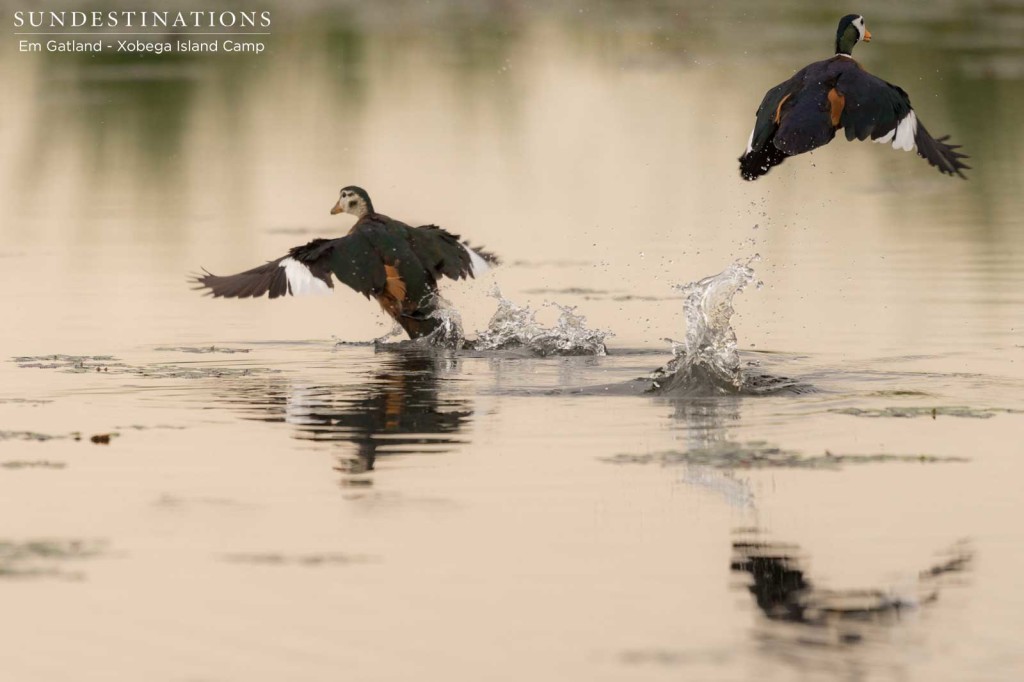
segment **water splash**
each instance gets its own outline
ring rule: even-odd
[[[454,350],[461,350],[466,344],[461,315],[457,309],[446,299],[435,292],[431,301],[432,310],[430,317],[439,320],[439,325],[427,335],[416,339],[407,339],[389,340],[406,335],[402,326],[395,322],[390,331],[368,343],[379,349],[410,347],[419,348],[436,348]],[[356,343],[339,341],[334,345],[365,345],[362,343]]]
[[[558,319],[553,327],[547,327],[536,320],[536,311],[527,306],[520,306],[503,297],[496,284],[488,294],[498,300],[498,308],[492,316],[486,329],[478,334],[478,338],[469,345],[476,351],[524,349],[538,356],[607,355],[605,340],[612,335],[611,331],[587,328],[585,317],[577,313],[575,307],[556,304],[546,304],[556,307],[560,312]]]
[[[673,360],[652,375],[654,383],[653,390],[657,392],[690,395],[710,395],[742,392],[744,385],[744,376],[736,346],[738,340],[730,322],[733,314],[733,298],[755,279],[755,274],[749,264],[735,263],[720,273],[688,284],[674,286],[684,294],[684,311],[686,323],[686,334],[683,342],[672,341]]]
[[[436,293],[434,302],[435,306],[429,317],[439,320],[439,326],[431,333],[419,341],[427,346],[458,350],[464,347],[466,343],[461,314],[451,303]]]

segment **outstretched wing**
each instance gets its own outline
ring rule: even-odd
[[[741,174],[744,179],[753,180],[764,174],[771,168],[782,163],[787,155],[774,144],[774,139],[782,117],[783,108],[804,86],[805,67],[788,80],[770,89],[765,95],[756,113],[755,124],[750,134],[746,150],[739,159]]]
[[[475,250],[459,240],[457,236],[435,226],[412,228],[395,220],[371,220],[365,225],[357,227],[349,234],[337,239],[317,239],[289,251],[288,255],[235,275],[219,276],[205,271],[193,281],[215,297],[239,298],[330,293],[333,288],[332,275],[344,284],[367,297],[377,296],[386,291],[399,300],[408,300],[417,305],[434,291],[436,279],[443,275],[456,280],[480,274],[497,261],[497,257],[485,251]]]
[[[870,140],[880,143],[891,143],[894,149],[909,151],[916,149],[918,155],[941,172],[966,178],[961,171],[970,168],[960,160],[967,156],[955,151],[960,145],[945,144],[948,136],[937,139],[933,138],[919,121],[911,105],[909,97],[903,89],[874,76],[857,67],[844,70],[837,80],[835,88],[845,100],[839,124],[843,127],[848,140]]]
[[[425,268],[438,277],[444,276],[454,280],[473,277],[487,271],[490,266],[498,264],[499,260],[497,256],[482,249],[475,249],[455,235],[435,225],[428,225],[408,229],[408,238],[411,248]]]
[[[235,275],[217,276],[204,270],[204,274],[195,277],[193,281],[214,297],[238,298],[261,297],[269,294],[269,299],[287,295],[311,295],[329,293],[333,289],[332,272],[343,283],[368,296],[383,289],[386,279],[383,263],[370,242],[361,235],[350,235],[339,239],[316,239],[305,245],[292,248],[288,255]]]
[[[387,284],[386,260],[367,236],[357,230],[344,237],[332,240],[329,250],[318,258],[317,267],[326,267],[344,284],[367,297],[379,294]]]

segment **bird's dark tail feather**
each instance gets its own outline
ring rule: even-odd
[[[969,157],[956,151],[961,145],[946,144],[949,135],[935,139],[931,136],[919,120],[915,140],[918,155],[925,159],[930,165],[935,167],[944,174],[957,175],[963,179],[967,179],[962,170],[971,169],[960,160]]]
[[[770,169],[782,163],[789,156],[775,146],[773,140],[769,140],[759,149],[745,154],[739,158],[741,175],[745,180],[752,181],[767,173]]]

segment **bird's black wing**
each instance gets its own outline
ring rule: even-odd
[[[960,160],[968,156],[955,151],[959,146],[945,143],[949,136],[933,138],[918,119],[904,90],[865,71],[855,64],[851,64],[849,68],[844,69],[837,80],[835,88],[845,99],[840,123],[848,140],[859,139],[891,144],[895,149],[910,150],[916,148],[917,154],[944,174],[964,176],[962,170],[970,168]]]
[[[498,260],[497,256],[484,250],[472,247],[455,235],[435,225],[427,225],[408,229],[407,236],[410,246],[422,264],[436,277],[445,276],[454,280],[471,277],[480,272],[481,268],[480,264],[474,262],[473,255],[479,256],[480,260],[489,265],[497,264]]]
[[[838,77],[835,88],[844,97],[845,101],[840,121],[848,140],[880,139],[896,129],[900,122],[906,119],[912,111],[909,96],[900,88],[870,74],[852,62]]]
[[[787,155],[794,155],[809,152],[831,142],[835,135],[835,128],[832,124],[830,112],[829,84],[826,82],[804,89],[786,101],[780,124],[773,139],[773,145]]]
[[[343,283],[368,297],[383,290],[386,280],[383,260],[368,239],[357,233],[337,239],[316,239],[304,245],[292,248],[287,255],[241,273],[225,276],[218,276],[207,272],[194,278],[194,282],[214,297],[238,298],[259,297],[268,294],[270,298],[291,295],[326,293],[333,289],[332,273]]]
[[[755,123],[750,135],[746,150],[739,159],[741,176],[748,180],[753,180],[768,172],[769,169],[782,163],[788,155],[774,144],[774,138],[778,130],[783,107],[804,88],[806,70],[811,67],[805,67],[789,79],[770,89],[765,95],[756,113]]]
[[[383,291],[387,282],[384,257],[375,247],[366,234],[357,230],[344,237],[335,240],[328,257],[330,270],[341,282],[367,297],[371,297]]]
[[[238,298],[261,297],[269,292],[269,298],[275,298],[289,294],[287,279],[280,264],[284,257],[230,276],[217,276],[204,269],[202,273],[193,277],[191,282],[199,285],[195,289],[208,289],[207,294],[215,297]]]

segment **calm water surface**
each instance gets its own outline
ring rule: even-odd
[[[932,133],[952,133],[973,159],[968,183],[942,177],[913,155],[841,141],[785,164],[755,185],[740,181],[736,166],[763,90],[829,50],[838,10],[739,2],[717,7],[608,2],[549,10],[525,5],[444,3],[384,9],[278,11],[265,55],[119,60],[0,53],[5,115],[0,120],[0,312],[0,582],[4,680],[283,680],[385,679],[1008,680],[1024,676],[1020,476],[1024,473],[1024,242],[1020,118],[1024,97],[1024,13],[1014,4],[865,3],[874,42],[857,50],[866,68],[905,87]],[[506,265],[474,283],[445,287],[470,337],[489,324],[492,285],[551,324],[558,312],[544,302],[576,306],[590,327],[611,330],[607,357],[537,358],[515,353],[428,352],[360,345],[390,329],[377,306],[348,291],[308,301],[211,301],[190,290],[185,277],[202,266],[221,273],[248,268],[312,237],[347,231],[350,220],[327,215],[340,185],[368,187],[379,210],[414,224],[435,222],[500,252]],[[738,294],[733,322],[747,373],[792,378],[802,389],[773,395],[688,398],[640,394],[634,381],[666,363],[685,330],[680,284],[758,255],[752,265],[763,284]]]

